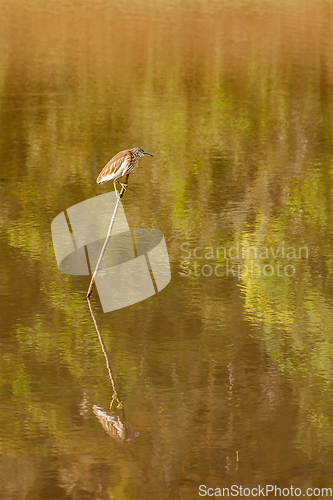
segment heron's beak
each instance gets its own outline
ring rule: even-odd
[[[148,155],[153,157],[153,155],[149,153],[145,152],[144,151],[144,155]]]

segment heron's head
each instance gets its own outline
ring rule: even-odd
[[[154,157],[153,156],[153,155],[144,151],[142,148],[133,148],[133,151],[141,157],[147,155]]]

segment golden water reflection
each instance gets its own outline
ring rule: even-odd
[[[3,0],[2,10],[0,78],[2,125],[1,215],[2,381],[2,498],[13,500],[20,498],[196,498],[199,486],[276,484],[282,487],[322,487],[331,485],[332,421],[332,272],[333,268],[332,193],[333,40],[331,4],[325,0],[205,2],[145,2],[85,1]],[[105,362],[85,298],[87,280],[58,273],[52,246],[50,224],[56,215],[76,203],[112,189],[95,185],[99,171],[115,153],[137,145],[154,154],[151,164],[136,167],[123,204],[130,226],[161,229],[166,240],[172,268],[172,282],[155,297],[119,311],[103,315],[96,296],[92,301],[105,347],[110,356],[126,418],[119,422],[114,414],[110,425],[130,423],[139,435],[134,443],[125,443],[106,435],[91,408],[110,404],[110,387],[106,382]]]

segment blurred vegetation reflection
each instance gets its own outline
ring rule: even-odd
[[[333,63],[332,4],[325,0],[205,2],[153,1],[141,2],[2,0],[0,83],[2,119],[1,148],[2,361],[2,467],[5,478],[2,499],[24,498],[194,498],[199,484],[250,484],[282,482],[282,486],[329,486],[332,445],[332,290],[333,250],[332,209]],[[114,368],[128,421],[134,423],[139,438],[129,446],[105,435],[90,408],[108,405],[110,400],[103,358],[84,295],[89,281],[59,273],[52,248],[50,225],[54,217],[69,206],[111,189],[95,185],[98,172],[115,152],[138,145],[155,155],[150,164],[136,167],[123,207],[131,227],[155,227],[164,232],[172,267],[172,281],[164,291],[143,303],[104,316],[95,297],[92,303]],[[214,268],[225,269],[231,247],[240,249],[231,262],[243,272],[218,277]],[[245,266],[275,266],[280,261],[281,274],[245,273]],[[295,248],[295,257],[282,256],[282,248]],[[252,249],[280,249],[279,260],[271,253]],[[194,258],[193,249],[203,248],[203,258]],[[203,274],[202,266],[211,265],[211,277]],[[283,272],[288,264],[294,266],[294,273]],[[241,459],[236,469],[236,449]],[[227,249],[216,256],[218,246]]]

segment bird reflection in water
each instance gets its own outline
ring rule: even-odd
[[[128,422],[126,422],[124,415],[118,415],[114,412],[107,412],[102,408],[98,406],[94,405],[93,410],[98,419],[102,425],[104,430],[112,437],[119,442],[124,443],[134,443],[139,433],[134,431],[133,430]]]
[[[119,442],[124,443],[134,443],[139,433],[134,431],[133,430],[127,421],[126,423],[124,406],[118,395],[107,352],[100,332],[98,326],[91,302],[89,298],[87,298],[90,311],[104,356],[105,356],[106,364],[113,391],[113,393],[110,405],[109,411],[104,410],[101,406],[95,405],[93,407],[93,411],[100,422],[104,430],[112,437]]]

